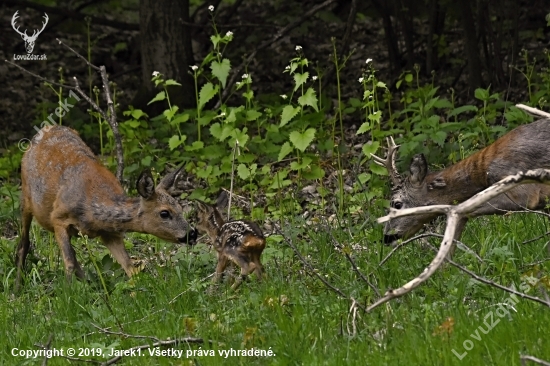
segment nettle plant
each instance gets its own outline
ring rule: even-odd
[[[321,167],[319,149],[312,144],[319,130],[324,131],[324,114],[320,107],[314,85],[318,78],[309,76],[308,68],[309,62],[303,55],[301,47],[296,47],[297,54],[283,72],[290,75],[294,82],[293,91],[269,105],[258,102],[253,89],[253,79],[251,73],[244,73],[240,81],[231,86],[228,85],[228,77],[231,70],[231,61],[224,57],[224,51],[233,38],[233,33],[219,34],[214,26],[214,33],[211,37],[212,50],[201,63],[190,67],[194,78],[197,98],[196,108],[183,110],[171,103],[166,86],[181,85],[174,80],[164,78],[162,74],[155,72],[151,80],[160,91],[149,103],[166,103],[167,107],[162,114],[151,119],[141,110],[131,108],[123,113],[130,118],[121,124],[121,132],[126,138],[125,153],[129,160],[136,162],[127,167],[127,173],[137,172],[141,165],[148,166],[153,164],[150,156],[158,154],[169,148],[168,156],[165,152],[155,168],[161,169],[166,160],[177,160],[186,162],[185,171],[205,181],[208,187],[206,191],[198,189],[191,197],[203,199],[221,187],[229,188],[230,184],[244,191],[253,192],[260,188],[269,196],[274,196],[283,188],[300,179],[321,179],[325,173]],[[228,87],[232,88],[228,99],[232,106],[222,100],[223,91]],[[219,107],[211,108],[216,101]]]

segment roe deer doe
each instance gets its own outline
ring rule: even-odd
[[[414,155],[410,167],[410,175],[404,179],[399,174],[395,166],[395,155],[398,147],[392,138],[388,139],[388,151],[387,158],[383,159],[373,155],[376,163],[387,168],[393,186],[390,206],[396,209],[402,209],[429,205],[461,203],[507,176],[538,168],[550,169],[550,119],[543,119],[516,128],[500,138],[492,144],[461,161],[441,171],[429,172],[426,159],[423,154]],[[546,208],[550,194],[550,186],[541,184],[520,185],[491,200],[471,214],[470,218],[483,215],[502,214],[527,208],[532,210]],[[406,239],[411,237],[425,225],[439,215],[427,214],[395,218],[388,222],[384,230],[384,242],[389,244],[400,238]],[[455,239],[459,238],[469,218],[463,218],[458,224]]]
[[[245,278],[254,271],[261,281],[264,269],[260,261],[260,257],[266,245],[266,240],[260,228],[256,223],[246,220],[233,220],[225,222],[221,214],[218,209],[222,209],[227,205],[228,197],[226,192],[222,191],[214,206],[197,200],[198,216],[197,229],[205,233],[209,236],[216,251],[218,260],[214,277],[213,282],[217,282],[220,278],[230,260],[241,268],[241,274],[232,286],[233,290],[237,289]]]
[[[181,169],[177,169],[165,176],[155,189],[153,179],[149,170],[142,172],[137,182],[137,189],[141,198],[128,197],[114,175],[100,163],[88,146],[83,142],[76,131],[62,126],[44,127],[44,132],[32,140],[32,147],[24,154],[21,164],[22,194],[21,199],[22,231],[16,257],[17,271],[15,290],[19,290],[22,269],[30,246],[29,231],[33,217],[44,228],[54,233],[62,255],[67,276],[70,280],[73,271],[81,280],[85,277],[84,272],[77,261],[74,250],[70,241],[72,236],[77,236],[79,232],[91,238],[99,236],[104,244],[130,277],[137,271],[124,247],[123,237],[126,231],[148,233],[168,241],[178,243],[193,243],[198,235],[183,218],[181,205],[166,192],[174,184]]]

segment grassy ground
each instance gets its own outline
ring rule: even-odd
[[[50,349],[75,349],[77,358],[104,362],[113,357],[98,357],[98,353],[110,355],[112,349],[123,350],[156,342],[153,338],[135,338],[144,335],[167,341],[185,337],[203,338],[206,344],[178,344],[150,351],[183,351],[182,357],[151,355],[147,349],[121,360],[119,364],[200,365],[241,364],[278,365],[520,365],[519,354],[527,354],[550,360],[550,308],[520,298],[513,307],[498,305],[510,300],[509,294],[473,280],[458,269],[447,265],[413,293],[382,306],[368,314],[353,309],[352,301],[337,296],[307,270],[282,237],[270,237],[263,259],[269,278],[261,284],[253,278],[233,294],[226,282],[213,288],[205,278],[214,271],[215,255],[204,243],[192,248],[174,246],[143,235],[132,235],[128,243],[132,254],[149,260],[144,271],[129,281],[103,248],[93,240],[79,239],[75,246],[79,260],[85,266],[91,281],[66,283],[56,244],[52,236],[35,226],[32,232],[37,245],[27,264],[25,285],[19,297],[12,297],[14,240],[0,239],[0,290],[0,364],[40,364],[44,358],[30,359],[12,356],[13,349],[37,350],[51,338]],[[363,273],[373,273],[369,280],[383,293],[389,287],[396,288],[419,274],[433,257],[433,252],[417,241],[398,251],[382,266],[377,265],[391,249],[376,242],[381,236],[381,227],[367,225],[366,229],[334,230],[330,233],[324,228],[286,230],[285,234],[319,273],[331,284],[363,304],[372,303],[378,296],[354,271],[342,252],[349,252]],[[522,243],[547,232],[547,221],[536,215],[514,215],[507,217],[481,218],[470,223],[462,240],[484,259],[481,264],[473,255],[457,250],[455,260],[478,274],[507,286],[529,288],[529,294],[544,297],[537,289],[526,285],[538,278],[538,286],[549,286],[550,262],[532,264],[548,257],[547,236],[527,244]],[[273,356],[219,356],[220,351],[252,349],[271,351]],[[79,364],[58,356],[49,360],[48,365]],[[343,246],[336,250],[332,238]],[[97,327],[107,329],[115,334],[103,332]]]

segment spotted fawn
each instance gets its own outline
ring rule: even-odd
[[[232,286],[233,290],[237,289],[246,277],[254,271],[261,281],[264,270],[263,266],[260,261],[260,257],[265,247],[266,241],[264,236],[259,226],[255,223],[248,220],[232,220],[225,222],[219,210],[224,208],[227,204],[228,196],[226,192],[222,191],[214,205],[208,204],[201,201],[197,201],[198,216],[197,230],[205,233],[209,236],[216,251],[218,260],[214,277],[213,282],[218,282],[230,260],[241,268],[241,274]]]

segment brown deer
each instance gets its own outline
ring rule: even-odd
[[[137,182],[137,188],[140,198],[128,197],[114,175],[96,158],[91,150],[81,139],[76,131],[62,126],[43,127],[43,133],[35,136],[30,149],[24,155],[21,162],[22,194],[21,198],[22,232],[16,256],[17,270],[15,290],[19,290],[22,268],[30,248],[29,231],[33,217],[42,227],[54,233],[62,255],[68,280],[74,271],[81,280],[85,277],[84,272],[77,261],[74,249],[71,245],[71,237],[76,236],[80,233],[91,238],[99,237],[130,278],[137,271],[124,247],[123,237],[125,232],[138,232],[151,234],[170,242],[192,244],[198,235],[183,218],[181,205],[166,192],[175,182],[182,168],[177,169],[164,177],[155,188],[151,173],[147,170],[142,172]]]
[[[227,265],[229,260],[241,268],[241,274],[232,286],[233,290],[237,289],[243,281],[250,273],[255,272],[261,281],[264,269],[260,261],[260,257],[266,245],[266,240],[260,228],[256,223],[246,220],[233,220],[225,222],[219,210],[224,208],[227,204],[228,198],[226,191],[222,191],[217,200],[215,205],[208,204],[197,200],[198,217],[197,230],[204,232],[209,236],[216,251],[218,260],[214,277],[213,282],[219,281]]]
[[[388,138],[388,152],[386,160],[373,155],[375,162],[387,168],[392,184],[392,194],[390,206],[396,210],[431,205],[461,203],[509,175],[537,168],[550,168],[550,119],[544,119],[516,128],[500,138],[492,144],[461,161],[441,171],[429,172],[427,162],[423,154],[414,155],[410,165],[408,177],[402,179],[395,166],[395,155],[398,147],[392,138]],[[517,187],[491,200],[471,214],[470,218],[483,215],[504,214],[510,211],[542,209],[547,205],[550,194],[550,186],[541,184],[530,184]],[[438,214],[427,214],[395,218],[387,223],[384,230],[384,243],[389,244],[400,238],[405,239],[410,238],[426,224],[432,221]],[[465,218],[460,221],[456,231],[455,239],[459,238],[469,218]]]

